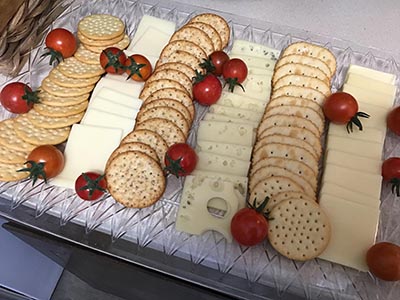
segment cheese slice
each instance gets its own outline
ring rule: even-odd
[[[353,154],[341,151],[331,149],[326,151],[325,158],[325,164],[332,164],[356,170],[362,172],[366,172],[372,174],[381,174],[381,167],[382,163],[380,159],[372,159],[361,156],[357,154]]]
[[[267,77],[271,77],[272,79],[273,74],[273,70],[267,69],[256,67],[249,67],[248,65],[248,75],[262,75]]]
[[[377,160],[381,160],[382,154],[383,149],[381,144],[377,143],[373,143],[365,141],[354,139],[348,137],[344,137],[333,135],[329,135],[327,145],[327,150],[337,150],[345,152],[350,153],[364,157],[366,157]]]
[[[219,104],[214,104],[209,107],[209,112],[211,113],[223,115],[228,116],[235,118],[251,121],[255,122],[259,122],[261,119],[263,114],[260,112],[256,112],[249,110],[248,110],[241,108],[237,108],[228,106],[224,106]]]
[[[238,58],[244,61],[249,69],[255,68],[267,70],[270,72],[268,73],[273,73],[276,62],[276,60],[260,57],[246,55],[242,54],[234,53],[230,52],[230,59],[237,58]]]
[[[359,111],[361,111],[369,114],[371,116],[368,118],[362,118],[362,122],[364,127],[369,128],[376,128],[381,130],[385,132],[387,127],[386,122],[387,115],[390,110],[390,108],[385,108],[371,104],[360,102],[358,103],[359,107]]]
[[[347,201],[331,195],[321,194],[319,205],[329,217],[331,228],[331,237],[328,246],[325,250],[319,257],[323,259],[362,271],[367,272],[368,268],[366,264],[366,254],[369,248],[374,244],[379,221],[379,210],[374,208]]]
[[[367,195],[362,194],[350,190],[333,183],[328,182],[324,182],[321,186],[320,194],[330,195],[341,198],[350,202],[358,203],[358,204],[366,206],[377,209],[379,209],[380,205],[380,199],[371,197]]]
[[[246,124],[236,124],[227,122],[213,121],[200,121],[197,136],[197,141],[211,141],[218,142],[235,144],[247,146],[252,146],[255,136],[252,125]]]
[[[389,73],[384,72],[375,70],[370,68],[364,67],[357,65],[351,64],[348,69],[347,74],[347,75],[354,74],[358,74],[367,77],[371,79],[389,84],[394,85],[396,84],[396,75]],[[346,78],[347,81],[347,76]]]
[[[125,80],[123,81],[112,79],[108,77],[104,77],[100,79],[100,80],[96,85],[92,93],[92,97],[95,97],[100,90],[105,87],[116,90],[122,93],[129,95],[129,96],[138,98],[138,97],[140,93],[143,88],[144,83],[140,82],[136,82],[132,80],[128,81]]]
[[[245,81],[242,83],[243,89],[239,86],[235,86],[233,93],[240,95],[246,96],[252,98],[258,99],[263,101],[268,102],[270,98],[271,88],[271,78],[263,75],[248,75]],[[223,91],[229,91],[229,87],[227,84]]]
[[[322,183],[329,182],[338,185],[342,187],[361,194],[378,199],[380,198],[381,189],[382,181],[382,176],[379,174],[374,174],[363,172],[358,171],[344,167],[339,166],[332,164],[325,164],[325,168],[322,180]]]
[[[51,180],[51,184],[68,188],[74,188],[74,184],[76,179],[81,173],[91,171],[103,174],[107,160],[113,151],[119,144],[122,138],[122,129],[112,128],[91,126],[79,124],[73,124],[64,152],[65,164],[63,171],[55,178]]]
[[[240,145],[225,143],[206,141],[198,141],[196,147],[196,153],[204,152],[202,151],[216,154],[223,155],[245,161],[250,161],[251,154],[252,150],[252,147]]]
[[[223,115],[215,113],[208,113],[204,116],[203,120],[210,121],[220,121],[238,124],[247,124],[252,126],[254,128],[252,129],[257,129],[259,123],[255,121],[251,121],[233,117],[225,115]]]
[[[352,96],[356,98],[357,102],[359,102],[376,105],[385,108],[389,108],[393,107],[394,97],[390,96],[390,95],[372,91],[352,85],[345,83],[343,86],[343,91],[348,93],[352,95]]]
[[[232,242],[232,237],[230,229],[230,224],[232,218],[239,208],[245,201],[246,195],[242,193],[242,190],[237,188],[237,185],[231,182],[208,178],[200,178],[191,175],[186,176],[179,208],[175,225],[176,230],[192,234],[199,235],[209,230],[213,230],[219,232],[226,238],[228,242]],[[224,205],[225,214],[221,216],[212,215],[207,207],[216,200]]]
[[[90,109],[94,109],[113,114],[121,116],[127,118],[131,118],[135,119],[139,109],[135,109],[128,106],[119,104],[104,98],[97,96],[95,98],[91,99],[89,106]]]
[[[113,102],[114,103],[121,105],[127,106],[133,109],[139,110],[143,102],[143,101],[135,97],[118,91],[112,88],[107,87],[103,87],[98,90],[98,92],[96,96],[92,96],[90,101],[93,101],[96,97],[100,97],[108,100]]]
[[[366,89],[366,90],[387,94],[392,97],[395,97],[397,89],[396,85],[386,83],[381,81],[378,81],[362,75],[354,73],[348,73],[347,76],[346,83],[350,85],[355,86]]]
[[[345,125],[338,125],[330,123],[329,127],[328,136],[334,135],[343,137],[351,139],[355,139],[360,140],[376,143],[383,145],[385,137],[385,131],[374,128],[363,128],[363,130],[359,130],[358,126],[353,125],[353,132],[348,133]],[[364,122],[363,118],[360,122]]]
[[[233,175],[238,176],[247,176],[250,164],[250,161],[239,160],[235,158],[222,155],[215,154],[210,152],[201,151],[197,153],[198,157],[198,161],[196,167],[197,170],[208,171],[213,172]]]
[[[137,41],[133,42],[129,48],[129,50],[135,53],[139,53],[147,57],[148,56],[159,57],[163,49],[167,44],[172,35],[164,32],[157,28],[150,26],[146,30]]]
[[[245,95],[239,95],[227,91],[223,91],[220,98],[219,99],[216,104],[243,109],[248,110],[254,111],[260,113],[264,113],[265,108],[267,104],[265,101],[244,96]]]
[[[81,119],[81,124],[88,125],[96,126],[106,128],[114,128],[121,129],[123,133],[123,136],[125,136],[133,130],[135,123],[135,118],[133,117],[128,118],[118,115],[104,111],[99,110],[94,108],[88,108],[82,120]]]
[[[235,55],[244,55],[263,58],[273,60],[277,60],[280,54],[280,51],[275,49],[270,48],[264,45],[259,44],[239,39],[234,41],[232,48],[230,52],[230,56]]]

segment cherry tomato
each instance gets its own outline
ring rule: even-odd
[[[26,164],[27,166],[26,168],[19,170],[30,172],[29,178],[33,180],[33,185],[38,178],[43,179],[47,182],[47,180],[56,176],[60,174],[64,167],[65,162],[63,153],[59,149],[52,145],[43,145],[35,148],[31,152],[28,156]]]
[[[20,114],[28,112],[33,106],[33,104],[39,102],[38,95],[37,97],[37,92],[33,92],[31,88],[27,85],[23,83],[19,82],[14,82],[6,85],[2,90],[0,96],[1,103],[4,108],[9,111],[13,113]]]
[[[103,175],[93,172],[87,172],[82,174],[75,180],[75,190],[79,197],[83,199],[83,200],[87,200],[91,201],[99,199],[106,191],[106,181]]]
[[[114,47],[111,47],[104,49],[100,55],[100,63],[102,67],[107,73],[118,74],[123,74],[125,71],[125,63],[127,58],[123,51],[118,48]]]
[[[351,95],[347,93],[343,92],[338,92],[330,95],[325,101],[323,105],[323,110],[325,115],[332,123],[341,125],[346,124],[348,132],[352,131],[353,125],[354,124],[361,130],[363,130],[362,122],[357,118],[360,117],[369,118],[368,114],[362,112],[358,112],[358,104],[355,98]]]
[[[225,81],[229,86],[229,91],[233,92],[234,88],[238,85],[244,90],[243,86],[241,85],[247,77],[248,71],[248,69],[246,65],[241,59],[235,58],[229,60],[225,62],[222,68],[222,74]]]
[[[55,59],[59,62],[65,58],[71,57],[75,52],[77,48],[77,42],[75,36],[69,31],[63,28],[56,28],[49,33],[46,38],[45,42],[46,46],[50,51],[43,55],[51,55],[50,61],[50,65],[52,65]]]
[[[393,157],[384,161],[382,165],[382,174],[383,180],[391,183],[392,185],[392,192],[396,194],[398,196],[400,196],[400,157]]]
[[[217,102],[221,95],[222,91],[222,86],[220,81],[215,75],[211,74],[203,75],[198,73],[193,86],[193,97],[196,101],[202,105],[211,105]]]
[[[188,175],[195,169],[198,159],[196,152],[189,145],[185,143],[177,143],[170,146],[166,154],[165,159],[166,171],[178,177],[180,176],[184,176]]]
[[[125,62],[126,72],[129,76],[128,75],[128,79],[130,78],[135,81],[145,81],[149,78],[152,73],[152,67],[150,61],[144,56],[139,54],[135,54],[128,57]]]
[[[237,242],[242,245],[247,246],[252,246],[257,244],[263,241],[267,237],[268,233],[269,224],[268,223],[268,214],[262,214],[269,199],[268,196],[260,206],[256,207],[254,201],[253,205],[248,203],[248,207],[243,208],[238,211],[234,216],[231,221],[231,231],[232,235]]]
[[[400,280],[400,247],[392,243],[386,242],[381,242],[374,245],[368,250],[366,258],[368,267],[371,273],[377,277],[384,280],[389,281],[395,281]]]
[[[395,108],[388,114],[387,121],[387,125],[389,129],[397,135],[400,135],[400,106],[399,106]]]
[[[225,63],[229,60],[229,56],[223,51],[215,51],[210,55],[208,59],[203,62],[200,66],[205,69],[206,69],[207,73],[211,73],[217,76],[223,75],[222,74],[222,68]]]

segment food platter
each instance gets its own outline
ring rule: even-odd
[[[128,209],[117,203],[109,195],[94,203],[81,201],[72,191],[46,185],[42,183],[33,186],[27,181],[0,184],[0,210],[2,215],[33,228],[94,249],[98,251],[232,295],[252,299],[269,299],[273,298],[292,299],[394,299],[400,294],[400,284],[376,280],[372,275],[316,258],[306,262],[296,262],[282,257],[266,242],[256,247],[246,248],[234,243],[227,243],[222,236],[214,232],[208,232],[200,236],[192,236],[176,231],[174,227],[184,180],[169,175],[167,189],[162,200],[146,209]],[[291,28],[287,28],[220,12],[215,12],[226,18],[231,26],[233,37],[259,43],[282,50],[292,42],[307,40],[327,47],[335,54],[339,68],[332,82],[333,92],[341,87],[349,64],[354,63],[400,76],[400,69],[393,59],[378,51],[364,48],[346,41],[310,34]],[[74,32],[78,22],[85,15],[96,13],[109,13],[120,17],[126,23],[128,34],[133,34],[141,17],[146,14],[176,22],[178,28],[193,15],[208,10],[172,2],[165,6],[142,1],[99,1],[93,6],[83,1],[74,1],[52,26],[66,28]],[[400,215],[400,206],[390,191],[389,186],[383,185],[381,197],[381,215],[377,239],[400,243],[400,224],[396,216]],[[45,48],[42,44],[32,50],[29,62],[16,79],[29,83],[36,88],[50,69],[47,62],[41,56]],[[400,155],[399,142],[393,134],[387,133],[384,157]],[[192,128],[196,128],[206,109],[197,105],[197,117]],[[196,137],[193,129],[188,141],[194,145]],[[1,119],[10,117],[8,112],[1,110]],[[1,85],[15,78],[1,78]],[[398,96],[395,103],[400,101]]]

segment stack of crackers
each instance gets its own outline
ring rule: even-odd
[[[164,157],[169,147],[176,143],[182,143],[186,141],[195,116],[195,112],[192,94],[192,78],[196,75],[196,71],[202,72],[200,65],[212,52],[223,49],[228,43],[230,36],[230,29],[226,21],[218,15],[206,13],[196,16],[174,34],[161,53],[153,74],[146,82],[139,98],[143,100],[143,104],[137,116],[134,130],[123,139],[120,146],[110,158],[107,164],[106,177],[110,194],[119,202],[125,206],[138,208],[149,206],[160,199],[164,191],[166,182],[163,173]],[[147,145],[151,148],[137,149],[137,145],[127,146],[126,145],[139,142]],[[128,158],[135,156],[138,161],[132,161]],[[150,152],[156,152],[156,159]]]
[[[34,105],[32,110],[25,114],[0,122],[0,181],[14,181],[26,178],[29,174],[25,172],[15,172],[22,168],[28,155],[35,147],[46,144],[57,145],[67,140],[72,125],[79,122],[82,118],[88,105],[89,96],[95,85],[104,71],[100,64],[99,59],[100,52],[105,48],[117,44],[122,48],[128,47],[129,39],[124,33],[125,25],[119,18],[108,15],[91,15],[82,19],[78,26],[78,36],[81,40],[81,44],[73,57],[67,58],[51,71],[43,80],[38,94],[40,102]]]
[[[331,93],[330,82],[336,70],[336,59],[330,51],[322,47],[304,42],[299,42],[288,46],[283,52],[276,64],[272,81],[272,89],[271,100],[267,106],[262,119],[257,130],[257,137],[253,152],[249,183],[250,199],[256,199],[259,203],[269,196],[270,200],[266,209],[271,211],[271,217],[269,237],[272,246],[282,254],[292,259],[305,260],[318,256],[327,246],[330,236],[330,228],[328,219],[317,203],[317,192],[319,165],[322,151],[321,138],[324,131],[325,120],[322,108],[323,102]]]

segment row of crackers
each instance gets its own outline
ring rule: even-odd
[[[172,35],[167,45],[163,48],[152,75],[146,82],[139,97],[144,102],[136,118],[136,124],[134,130],[123,139],[120,145],[111,156],[106,167],[106,177],[110,194],[119,202],[125,206],[139,208],[151,205],[160,199],[165,190],[166,180],[164,171],[165,163],[165,155],[169,147],[176,143],[182,143],[186,141],[195,116],[195,107],[193,103],[192,86],[192,80],[196,73],[203,71],[200,65],[212,52],[220,50],[227,46],[230,36],[230,28],[226,21],[218,15],[206,13],[195,16],[191,20]],[[143,143],[149,146],[142,149],[137,149],[137,143]],[[156,160],[152,152],[156,153]]]
[[[25,172],[16,172],[16,170],[21,169],[31,151],[36,147],[42,145],[57,145],[62,143],[68,138],[71,126],[81,120],[87,107],[90,93],[104,71],[99,62],[99,55],[104,48],[117,45],[123,49],[129,45],[129,39],[125,33],[125,25],[119,18],[108,15],[92,15],[82,19],[78,26],[78,37],[81,43],[73,56],[65,59],[61,63],[51,70],[48,76],[43,79],[38,95],[39,100],[29,112],[0,122],[0,181],[14,181],[26,178],[29,174]]]

